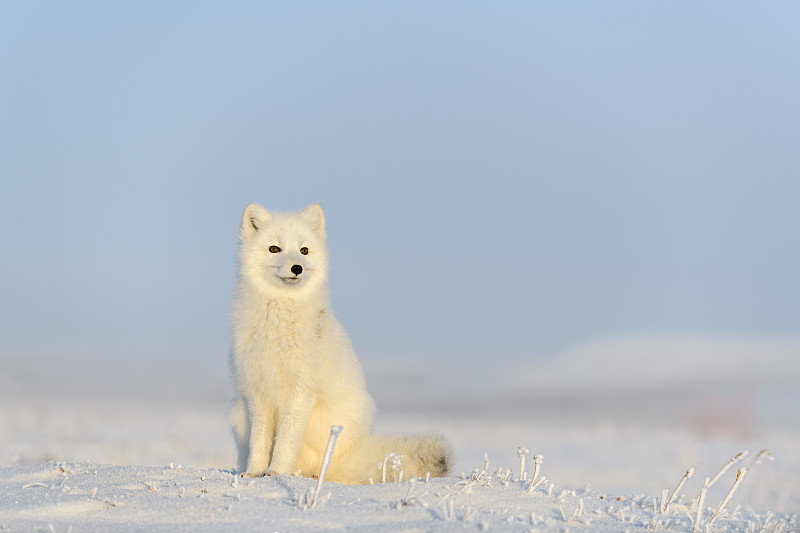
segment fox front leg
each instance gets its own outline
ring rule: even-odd
[[[250,429],[251,425],[251,418],[247,400],[240,396],[233,403],[230,410],[230,417],[232,425],[232,429],[237,448],[237,471],[244,474],[247,470],[250,447],[250,443],[251,433]]]
[[[275,425],[274,416],[272,412],[266,408],[264,404],[260,402],[253,402],[250,415],[250,428],[249,451],[247,460],[246,475],[251,476],[260,476],[266,473],[270,460],[275,434]]]
[[[294,397],[278,423],[277,432],[271,460],[267,475],[289,474],[293,473],[300,449],[303,437],[315,402],[314,398],[300,398]]]

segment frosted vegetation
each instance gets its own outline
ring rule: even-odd
[[[165,530],[188,528],[194,531],[230,530],[245,531],[288,530],[321,531],[340,529],[351,531],[467,530],[560,531],[742,531],[761,532],[796,531],[800,524],[799,515],[757,511],[738,505],[731,506],[732,497],[748,470],[742,467],[734,477],[724,474],[748,455],[742,452],[706,481],[698,495],[682,492],[685,481],[693,476],[690,468],[672,490],[664,489],[658,497],[642,493],[614,496],[590,489],[562,487],[542,474],[546,467],[541,455],[533,456],[533,472],[492,467],[488,458],[468,475],[447,478],[394,481],[363,486],[348,486],[300,477],[243,478],[228,470],[191,468],[172,464],[166,467],[114,466],[79,462],[52,462],[2,468],[2,531]],[[718,502],[708,497],[715,481],[730,487]],[[749,468],[760,468],[759,462],[770,456],[765,450],[756,455]],[[528,455],[527,447],[518,448],[521,459]],[[375,470],[385,475],[386,461]],[[399,460],[392,470],[402,467]]]
[[[486,368],[480,359],[466,359],[450,373],[432,367],[432,359],[364,359],[368,380],[380,408],[376,430],[404,432],[439,431],[453,443],[456,458],[451,478],[406,480],[400,454],[387,456],[375,469],[374,485],[350,486],[301,477],[241,478],[232,470],[236,459],[225,413],[229,399],[224,362],[206,367],[156,357],[125,361],[73,360],[34,364],[29,357],[3,360],[0,389],[0,531],[305,531],[585,531],[784,532],[800,530],[800,429],[794,350],[785,348],[785,357],[775,356],[745,379],[730,358],[716,380],[711,362],[708,372],[696,371],[689,386],[686,372],[653,372],[635,357],[591,357],[581,350],[556,362],[512,360],[504,368]],[[590,380],[592,363],[597,374],[628,376],[609,386]]]

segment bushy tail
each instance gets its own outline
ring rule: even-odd
[[[402,479],[423,478],[429,473],[431,477],[442,477],[449,473],[452,463],[452,454],[450,446],[442,437],[431,435],[410,436],[379,434],[370,434],[350,448],[334,455],[329,472],[328,479],[350,484],[368,484],[371,480],[376,483],[382,482],[382,466],[388,454],[401,455],[400,464],[394,471],[391,467],[391,460],[386,464],[386,481],[398,480],[401,470],[403,474]]]

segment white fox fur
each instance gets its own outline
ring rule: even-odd
[[[300,213],[280,214],[269,212],[259,205],[251,204],[244,210],[240,231],[239,270],[233,308],[233,343],[231,366],[236,393],[231,412],[233,431],[238,448],[238,468],[243,474],[252,476],[300,473],[305,476],[318,476],[331,425],[343,425],[327,475],[327,479],[352,484],[362,484],[381,479],[378,464],[391,452],[402,454],[404,478],[447,475],[451,459],[449,447],[443,439],[433,436],[396,436],[371,433],[374,404],[367,390],[362,371],[347,334],[332,312],[328,287],[328,260],[324,213],[319,205],[311,205]]]

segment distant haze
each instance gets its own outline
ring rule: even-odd
[[[239,218],[247,202],[285,211],[320,202],[326,212],[332,258],[333,306],[360,350],[391,353],[421,349],[457,353],[547,355],[596,339],[636,335],[792,338],[800,334],[800,154],[800,5],[793,3],[579,3],[371,2],[276,4],[45,2],[0,2],[0,233],[3,249],[0,276],[0,358],[16,347],[47,344],[53,355],[85,346],[174,345],[224,360]]]

